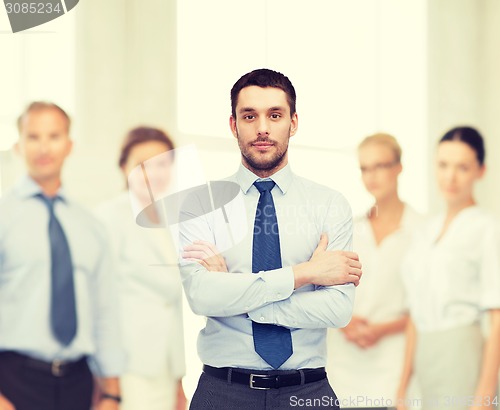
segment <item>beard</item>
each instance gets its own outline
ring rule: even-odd
[[[270,171],[280,166],[285,159],[288,149],[288,142],[290,137],[290,133],[286,142],[280,145],[274,140],[267,138],[258,138],[250,144],[245,145],[240,141],[238,129],[236,131],[238,144],[243,158],[246,163],[251,169],[259,171]],[[252,153],[250,147],[251,144],[256,142],[262,142],[271,143],[276,148],[276,152],[270,157],[263,153]]]

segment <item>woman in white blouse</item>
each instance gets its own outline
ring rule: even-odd
[[[408,295],[411,318],[408,329],[408,338],[406,362],[399,392],[400,399],[404,398],[409,376],[414,371],[423,397],[423,409],[490,409],[495,402],[500,351],[500,230],[496,220],[476,204],[473,191],[475,183],[483,177],[485,152],[482,136],[475,129],[468,127],[458,127],[447,132],[440,140],[437,151],[437,181],[446,205],[446,211],[433,218],[416,233],[409,252],[404,261],[404,279]],[[480,321],[485,312],[489,329],[485,338],[481,332]],[[406,408],[402,400],[399,408]]]
[[[357,288],[353,316],[349,325],[342,330],[332,329],[329,333],[329,355],[328,370],[329,378],[340,400],[340,405],[348,407],[376,407],[389,406],[395,403],[397,389],[403,365],[405,340],[404,331],[407,321],[407,316],[401,272],[401,256],[406,249],[413,229],[421,218],[409,205],[401,201],[398,194],[398,178],[402,170],[401,159],[401,149],[395,138],[387,134],[375,134],[364,139],[358,149],[362,180],[368,192],[373,196],[375,203],[366,214],[355,221],[353,245],[363,264],[363,283]]]
[[[182,387],[181,380],[185,373],[181,286],[176,254],[162,216],[152,200],[151,195],[158,197],[168,188],[170,178],[174,145],[170,139],[163,131],[154,128],[140,127],[130,131],[125,139],[121,152],[119,163],[129,189],[118,197],[100,206],[98,213],[109,230],[120,278],[123,343],[128,357],[127,369],[121,380],[122,399],[121,410],[180,410],[186,408],[186,401]],[[138,218],[147,228],[136,224],[137,213],[142,210],[142,217]]]

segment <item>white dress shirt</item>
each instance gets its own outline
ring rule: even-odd
[[[412,318],[418,330],[423,332],[444,330],[479,322],[482,312],[489,309],[500,308],[500,230],[498,221],[478,206],[471,206],[461,211],[451,222],[443,236],[438,241],[446,216],[441,214],[431,219],[420,229],[416,232],[409,250],[403,262],[404,280]]]
[[[378,245],[368,215],[356,218],[354,226],[354,249],[358,254],[363,266],[363,275],[360,285],[357,289],[353,315],[361,317],[374,324],[390,322],[400,319],[407,311],[406,299],[401,271],[401,260],[408,247],[413,231],[423,219],[410,206],[405,205],[399,228],[387,236]],[[328,349],[328,373],[333,387],[338,397],[348,403],[351,398],[362,397],[363,401],[359,403],[360,407],[370,407],[368,399],[373,401],[381,398],[394,400],[402,370],[405,350],[405,332],[384,337],[375,345],[365,349],[347,340],[341,331],[333,329],[329,332]]]
[[[349,204],[341,194],[331,189],[295,175],[288,165],[270,177],[276,184],[272,191],[278,221],[283,268],[252,274],[252,252],[253,230],[256,208],[260,194],[253,183],[260,178],[241,165],[236,174],[224,181],[239,184],[239,197],[224,207],[197,217],[190,209],[191,205],[197,203],[197,198],[191,198],[185,206],[181,215],[187,219],[180,225],[180,243],[184,246],[196,240],[204,240],[215,244],[225,258],[229,273],[208,271],[200,264],[181,259],[181,272],[187,300],[195,313],[208,316],[206,326],[200,333],[198,340],[198,352],[203,363],[216,367],[236,367],[254,369],[272,369],[255,351],[252,334],[252,321],[281,325],[291,329],[293,348],[293,355],[282,365],[281,369],[315,368],[326,365],[326,328],[345,326],[351,318],[354,290],[354,284],[326,287],[307,285],[295,290],[292,266],[309,260],[317,246],[322,233],[327,232],[329,240],[328,249],[351,250],[352,238],[352,217]]]
[[[51,274],[50,243],[48,235],[49,212],[44,202],[34,196],[42,190],[32,178],[25,177],[8,193],[0,201],[0,351],[16,351],[41,360],[75,360],[85,355],[93,355],[100,376],[117,376],[122,372],[124,363],[123,351],[121,347],[118,319],[119,311],[113,266],[105,230],[91,214],[66,197],[62,189],[57,193],[62,199],[55,202],[54,211],[63,228],[70,247],[73,265],[77,315],[77,334],[68,347],[61,346],[50,331],[50,304]]]
[[[154,377],[169,374],[175,382],[185,375],[185,363],[182,306],[182,289],[176,251],[170,239],[168,231],[165,227],[147,228],[137,225],[131,207],[131,200],[128,193],[124,193],[118,197],[103,204],[95,211],[108,229],[119,280],[121,315],[121,323],[124,347],[126,351],[128,360],[126,372],[147,377]]]

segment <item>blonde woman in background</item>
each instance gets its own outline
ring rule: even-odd
[[[408,245],[411,233],[421,218],[410,206],[401,201],[398,194],[398,177],[402,171],[401,149],[395,138],[390,135],[380,133],[365,138],[358,147],[359,160],[363,184],[376,201],[366,214],[355,221],[354,238],[354,248],[359,255],[364,267],[363,284],[357,288],[353,316],[349,325],[343,329],[330,329],[328,346],[329,352],[328,371],[329,377],[342,405],[346,407],[378,407],[394,405],[403,364],[405,343],[404,335],[407,319],[404,291],[401,275],[401,258]]]
[[[482,178],[485,171],[485,150],[483,140],[478,131],[470,127],[458,127],[447,132],[439,142],[437,152],[437,182],[446,206],[445,211],[431,219],[416,232],[408,254],[404,259],[404,278],[408,296],[411,319],[408,329],[408,345],[406,362],[399,392],[400,399],[405,398],[409,377],[414,373],[422,394],[423,408],[436,410],[447,409],[459,410],[492,408],[496,401],[498,372],[500,357],[500,231],[498,221],[476,204],[473,191],[476,182]],[[488,337],[482,337],[480,321],[486,312],[489,324]]]
[[[170,181],[174,145],[171,140],[163,131],[154,128],[140,127],[130,131],[125,139],[121,152],[119,164],[129,189],[118,197],[104,204],[98,209],[98,213],[109,230],[115,252],[121,285],[121,301],[123,341],[128,357],[128,368],[121,381],[122,391],[121,410],[179,410],[187,408],[181,380],[185,372],[182,314],[181,284],[177,264],[177,257],[160,211],[152,204],[150,191],[158,195],[166,190]],[[137,209],[144,209],[143,221],[150,229],[137,225],[130,201]],[[143,170],[147,173],[148,185],[146,184]]]

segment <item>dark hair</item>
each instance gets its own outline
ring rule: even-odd
[[[17,123],[18,131],[21,132],[22,124],[23,120],[29,113],[33,111],[37,111],[53,109],[58,111],[66,119],[67,123],[67,132],[69,133],[71,122],[69,115],[61,107],[56,104],[51,102],[41,101],[34,101],[29,104],[17,119]]]
[[[282,89],[286,94],[288,103],[290,107],[290,114],[293,115],[296,111],[296,95],[295,90],[290,80],[284,74],[268,69],[256,69],[242,76],[233,86],[230,93],[232,114],[233,118],[236,118],[236,108],[240,91],[244,88],[250,86],[258,86],[263,88],[270,87]]]
[[[439,144],[446,141],[458,141],[462,142],[466,144],[472,149],[476,152],[477,159],[481,167],[484,163],[485,159],[485,151],[484,140],[479,131],[472,127],[466,126],[462,126],[460,127],[456,127],[446,132],[444,136],[440,139]]]
[[[135,146],[145,142],[155,141],[163,143],[167,146],[169,150],[174,150],[175,147],[173,142],[169,136],[163,131],[159,129],[151,127],[146,127],[142,126],[130,130],[124,140],[121,150],[119,160],[119,166],[121,167],[125,165],[132,149]]]

